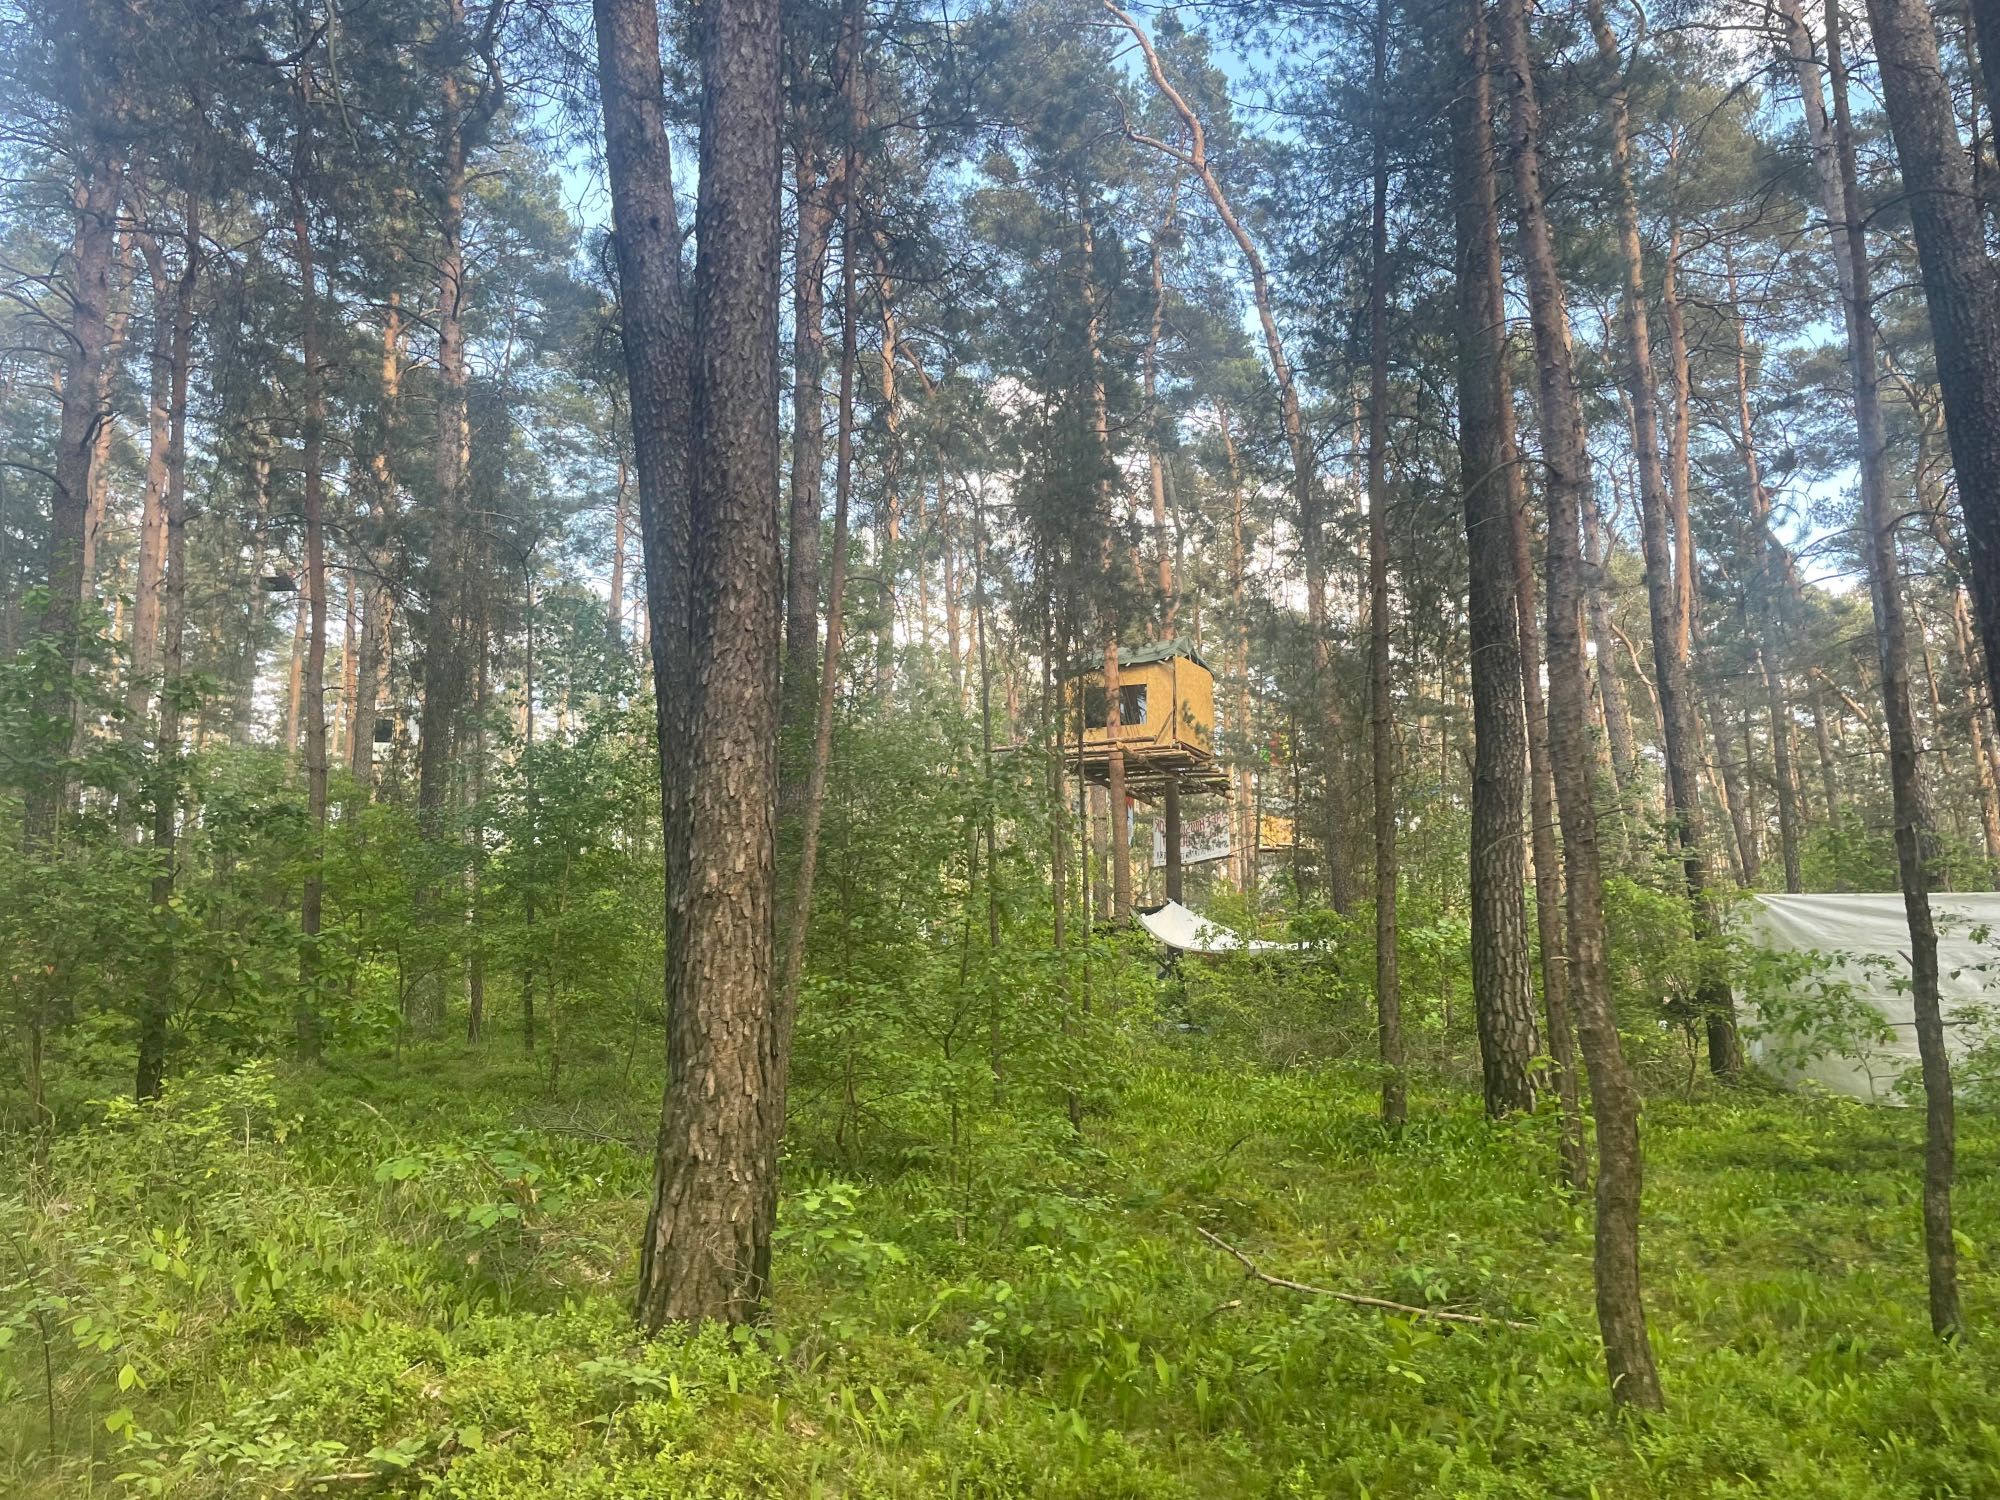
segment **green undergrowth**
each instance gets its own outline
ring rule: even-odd
[[[1588,1214],[1551,1186],[1552,1121],[1489,1126],[1467,1095],[1421,1091],[1401,1136],[1381,1133],[1367,1071],[1224,1068],[1167,1046],[1142,1051],[1075,1138],[1057,1102],[1036,1098],[968,1115],[955,1142],[891,1130],[792,1148],[772,1323],[755,1333],[638,1338],[626,1315],[649,1170],[644,1142],[658,1083],[614,1058],[572,1067],[554,1100],[532,1067],[444,1046],[292,1073],[261,1067],[186,1082],[159,1108],[106,1107],[101,1123],[65,1134],[0,1200],[0,1494],[433,1495],[488,1500],[702,1497],[1729,1496],[1975,1497],[2000,1495],[2000,1361],[1993,1356],[1999,1133],[1986,1115],[1962,1122],[1960,1213],[1972,1340],[1946,1349],[1927,1333],[1918,1239],[1916,1115],[1742,1089],[1649,1105],[1646,1258],[1653,1332],[1671,1407],[1663,1418],[1627,1423],[1609,1414],[1590,1301]],[[1528,1324],[1452,1327],[1259,1284],[1197,1226],[1298,1282]]]

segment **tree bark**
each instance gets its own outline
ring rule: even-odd
[[[250,595],[246,612],[244,645],[232,707],[231,743],[240,748],[251,745],[255,722],[255,697],[268,596],[261,586],[266,558],[265,541],[269,518],[270,458],[261,446],[250,457],[248,466],[251,494],[251,544]]]
[[[845,636],[845,595],[854,456],[856,372],[858,354],[859,148],[860,105],[858,85],[862,43],[858,5],[850,2],[842,55],[846,65],[843,87],[850,109],[850,130],[842,179],[841,232],[842,258],[835,504],[826,611],[824,657],[819,666],[811,756],[805,787],[803,825],[779,991],[781,1008],[789,1013],[796,1008],[810,926],[819,843],[831,757],[833,725]],[[818,530],[817,499],[811,525]]]
[[[200,200],[192,191],[186,197],[183,222],[183,260],[180,274],[166,282],[164,261],[154,266],[155,318],[168,318],[166,398],[169,417],[161,511],[161,591],[158,627],[160,685],[152,837],[156,867],[149,890],[156,921],[167,921],[176,884],[181,768],[180,708],[187,573],[185,537],[188,393],[192,354],[195,295],[202,258]],[[176,946],[163,941],[156,946],[147,991],[141,1003],[135,1094],[141,1100],[159,1097],[164,1082],[176,975]]]
[[[794,320],[791,460],[788,513],[785,691],[792,710],[803,722],[806,705],[813,703],[817,668],[820,577],[820,539],[824,452],[824,394],[821,388],[825,365],[824,278],[833,221],[830,200],[835,184],[821,175],[817,139],[807,130],[795,157],[797,216],[794,265]],[[855,184],[842,182],[842,193],[851,192]]]
[[[1106,730],[1109,747],[1107,758],[1107,799],[1112,890],[1111,917],[1122,924],[1130,915],[1133,896],[1126,766],[1122,745],[1121,683],[1118,641],[1114,630],[1107,641],[1104,653],[1104,677],[1106,705]]]
[[[1382,1070],[1381,1117],[1386,1126],[1399,1129],[1408,1117],[1398,958],[1396,756],[1391,667],[1388,500],[1386,471],[1388,382],[1387,267],[1388,144],[1387,57],[1389,18],[1387,0],[1377,0],[1372,37],[1371,99],[1372,181],[1369,311],[1370,365],[1366,475],[1368,504],[1369,656],[1373,854],[1375,883],[1375,968],[1379,1059]]]
[[[1230,510],[1230,548],[1228,580],[1234,621],[1234,682],[1233,727],[1238,761],[1234,781],[1237,822],[1235,839],[1239,890],[1250,896],[1257,887],[1260,822],[1252,765],[1252,720],[1250,678],[1250,623],[1246,606],[1245,493],[1229,408],[1217,399],[1214,406],[1228,474]]]
[[[1178,602],[1174,589],[1173,560],[1168,541],[1168,520],[1164,466],[1159,438],[1160,415],[1157,394],[1157,362],[1166,309],[1163,238],[1173,231],[1182,177],[1178,169],[1172,178],[1166,210],[1149,246],[1149,271],[1153,313],[1142,358],[1142,386],[1161,639],[1172,639],[1175,628]]]
[[[1937,944],[1930,906],[1916,733],[1908,679],[1907,628],[1886,468],[1887,436],[1879,399],[1879,367],[1864,214],[1856,164],[1837,0],[1827,0],[1827,49],[1845,230],[1835,244],[1848,258],[1843,311],[1861,451],[1862,515],[1889,753],[1897,862],[1910,938],[1911,995],[1926,1106],[1925,1158],[1922,1206],[1931,1324],[1939,1337],[1955,1337],[1962,1328],[1951,1198],[1955,1166],[1955,1106],[1940,1006]],[[1870,9],[1892,120],[1906,116],[1896,133],[1907,185],[1917,191],[1911,205],[1914,217],[1950,213],[1935,204],[1919,207],[1924,191],[1940,191],[1938,179],[1910,175],[1907,158],[1914,144],[1909,116],[1919,84],[1912,73],[1928,50],[1929,67],[1936,69],[1935,41],[1927,15],[1909,16],[1895,0],[1871,0]],[[1941,372],[1948,359],[1943,331],[1934,322]],[[1947,103],[1944,123],[1954,153],[1958,143]],[[1962,504],[1973,506],[1961,482]]]
[[[877,565],[882,603],[882,622],[875,649],[876,694],[886,696],[893,682],[895,629],[898,611],[898,573],[903,500],[901,475],[902,461],[901,413],[894,355],[899,339],[892,284],[885,258],[878,256],[876,282],[882,329],[879,389],[883,429],[882,437]]]
[[[613,653],[622,654],[625,647],[624,629],[628,530],[628,495],[630,487],[629,464],[622,449],[617,458],[613,502],[613,532],[611,566],[607,592],[606,636]]]
[[[418,755],[418,814],[426,838],[442,836],[445,810],[451,798],[456,741],[470,684],[464,626],[469,538],[464,494],[469,465],[468,367],[466,346],[464,221],[467,178],[466,112],[457,68],[447,65],[440,77],[437,299],[437,428],[434,449],[434,524],[423,590],[425,614],[421,667],[422,724]],[[445,34],[449,45],[460,44],[465,27],[464,0],[446,0]]]
[[[1462,82],[1454,101],[1454,192],[1457,231],[1459,455],[1469,561],[1467,616],[1474,731],[1469,871],[1472,981],[1486,1111],[1494,1118],[1535,1110],[1537,1041],[1526,913],[1522,823],[1528,747],[1522,692],[1523,660],[1512,578],[1514,568],[1509,511],[1518,484],[1506,366],[1506,317],[1496,198],[1491,85],[1484,0],[1467,0],[1458,19]]]
[[[320,1043],[318,938],[322,917],[324,837],[327,813],[328,753],[324,684],[327,619],[323,457],[325,402],[319,341],[317,272],[307,205],[307,182],[313,167],[307,79],[302,74],[297,84],[298,121],[290,184],[291,218],[299,286],[300,358],[299,418],[306,558],[303,605],[308,619],[303,678],[303,724],[309,840],[300,905],[301,949],[301,989],[297,1019],[298,1041],[307,1055],[316,1055]]]
[[[81,575],[84,597],[92,597],[98,589],[98,557],[109,518],[109,468],[117,414],[110,401],[112,379],[124,348],[136,293],[133,259],[134,235],[129,228],[117,232],[108,291],[108,309],[105,338],[106,356],[99,373],[98,409],[103,415],[96,429],[91,461]]]
[[[148,450],[141,504],[139,539],[134,577],[128,678],[125,691],[123,737],[129,746],[142,741],[161,662],[161,592],[166,564],[166,515],[173,378],[174,304],[173,280],[158,235],[146,231],[129,236],[138,243],[151,284],[152,326],[149,355]]]
[[[1580,511],[1590,485],[1588,453],[1564,296],[1543,199],[1540,157],[1540,125],[1524,0],[1500,0],[1497,27],[1502,62],[1509,74],[1517,209],[1535,345],[1546,470],[1550,749],[1565,851],[1572,988],[1595,1106],[1598,1152],[1594,1265],[1597,1308],[1614,1404],[1658,1410],[1663,1400],[1647,1333],[1640,1282],[1639,1231],[1642,1174],[1638,1092],[1622,1054],[1610,996],[1590,752],[1585,737],[1588,687],[1580,625]]]
[[[1095,265],[1095,225],[1087,204],[1079,212],[1082,289],[1086,313],[1085,334],[1091,385],[1093,435],[1101,477],[1097,489],[1099,519],[1106,527],[1104,538],[1105,601],[1111,616],[1104,651],[1105,730],[1107,746],[1106,771],[1112,880],[1112,917],[1121,923],[1130,916],[1133,892],[1125,760],[1122,738],[1122,693],[1115,600],[1119,594],[1111,574],[1117,564],[1111,551],[1110,476],[1115,472],[1111,448],[1107,397],[1101,357],[1102,315]]]
[[[1628,852],[1637,842],[1641,820],[1637,782],[1637,754],[1628,701],[1619,675],[1613,636],[1613,620],[1606,589],[1612,542],[1594,493],[1584,510],[1585,607],[1595,651],[1595,676],[1605,724],[1606,736],[1621,816],[1620,840]]]
[[[93,465],[99,426],[104,419],[102,391],[109,341],[110,274],[123,176],[123,161],[107,152],[92,162],[89,176],[75,187],[76,232],[70,256],[72,317],[66,348],[52,481],[45,573],[49,597],[37,631],[51,656],[51,672],[35,699],[33,720],[36,749],[49,764],[27,783],[22,810],[23,845],[30,850],[45,850],[56,843],[61,815],[71,796],[72,778],[67,764],[75,749],[82,615],[86,585],[85,556]]]
[[[778,324],[781,38],[777,0],[719,0],[700,15],[701,115],[691,394],[692,421],[686,501],[661,484],[663,450],[674,447],[672,374],[690,343],[679,339],[678,254],[665,138],[656,15],[648,0],[596,0],[596,23],[621,272],[621,301],[642,487],[667,502],[667,536],[691,554],[649,574],[664,743],[686,739],[666,760],[668,871],[668,1069],[651,1207],[641,1249],[637,1313],[642,1325],[755,1319],[768,1292],[791,1023],[775,984],[775,854],[783,587],[778,531]]]
[[[1932,13],[1917,0],[1868,0],[1869,13],[1883,93],[1918,254],[1967,542],[1968,569],[1991,686],[2000,667],[2000,268],[1987,252],[1986,226],[1959,131],[1951,81],[1944,74]]]
[[[392,556],[390,530],[396,504],[396,484],[392,455],[392,440],[401,393],[403,321],[399,293],[391,290],[383,317],[377,408],[365,470],[366,531],[365,572],[356,671],[355,729],[349,770],[364,791],[372,786],[374,771],[374,725],[381,703],[380,684],[389,663],[389,630],[394,597],[390,579]]]

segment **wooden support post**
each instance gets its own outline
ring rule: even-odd
[[[1163,801],[1165,860],[1165,899],[1180,903],[1183,893],[1182,864],[1182,826],[1178,777],[1170,775],[1164,785]]]

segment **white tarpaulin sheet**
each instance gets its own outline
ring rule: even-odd
[[[1252,952],[1292,951],[1308,948],[1308,944],[1286,943],[1244,938],[1241,934],[1208,921],[1177,902],[1168,902],[1158,908],[1138,913],[1138,919],[1143,927],[1163,944],[1181,951],[1209,954]]]
[[[1764,949],[1820,953],[1837,962],[1827,978],[1841,980],[1876,1010],[1888,1027],[1889,1039],[1868,1044],[1859,1057],[1825,1054],[1802,1058],[1777,1055],[1786,1049],[1774,1040],[1753,1042],[1753,1057],[1792,1080],[1808,1079],[1832,1091],[1862,1099],[1883,1100],[1897,1080],[1918,1062],[1912,1003],[1906,988],[1910,969],[1908,928],[1900,893],[1829,895],[1766,895],[1758,897],[1748,917],[1753,938]],[[2000,1003],[2000,893],[1933,894],[1931,903],[1939,938],[1940,997],[1949,1048],[1955,1058],[1966,1046],[1954,1016],[1972,1006]]]

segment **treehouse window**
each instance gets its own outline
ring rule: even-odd
[[[1133,684],[1120,687],[1120,705],[1121,727],[1130,728],[1144,723],[1146,717],[1147,689],[1144,684]],[[1100,682],[1086,682],[1083,692],[1083,710],[1086,729],[1103,729],[1107,727],[1107,698],[1104,685]]]

